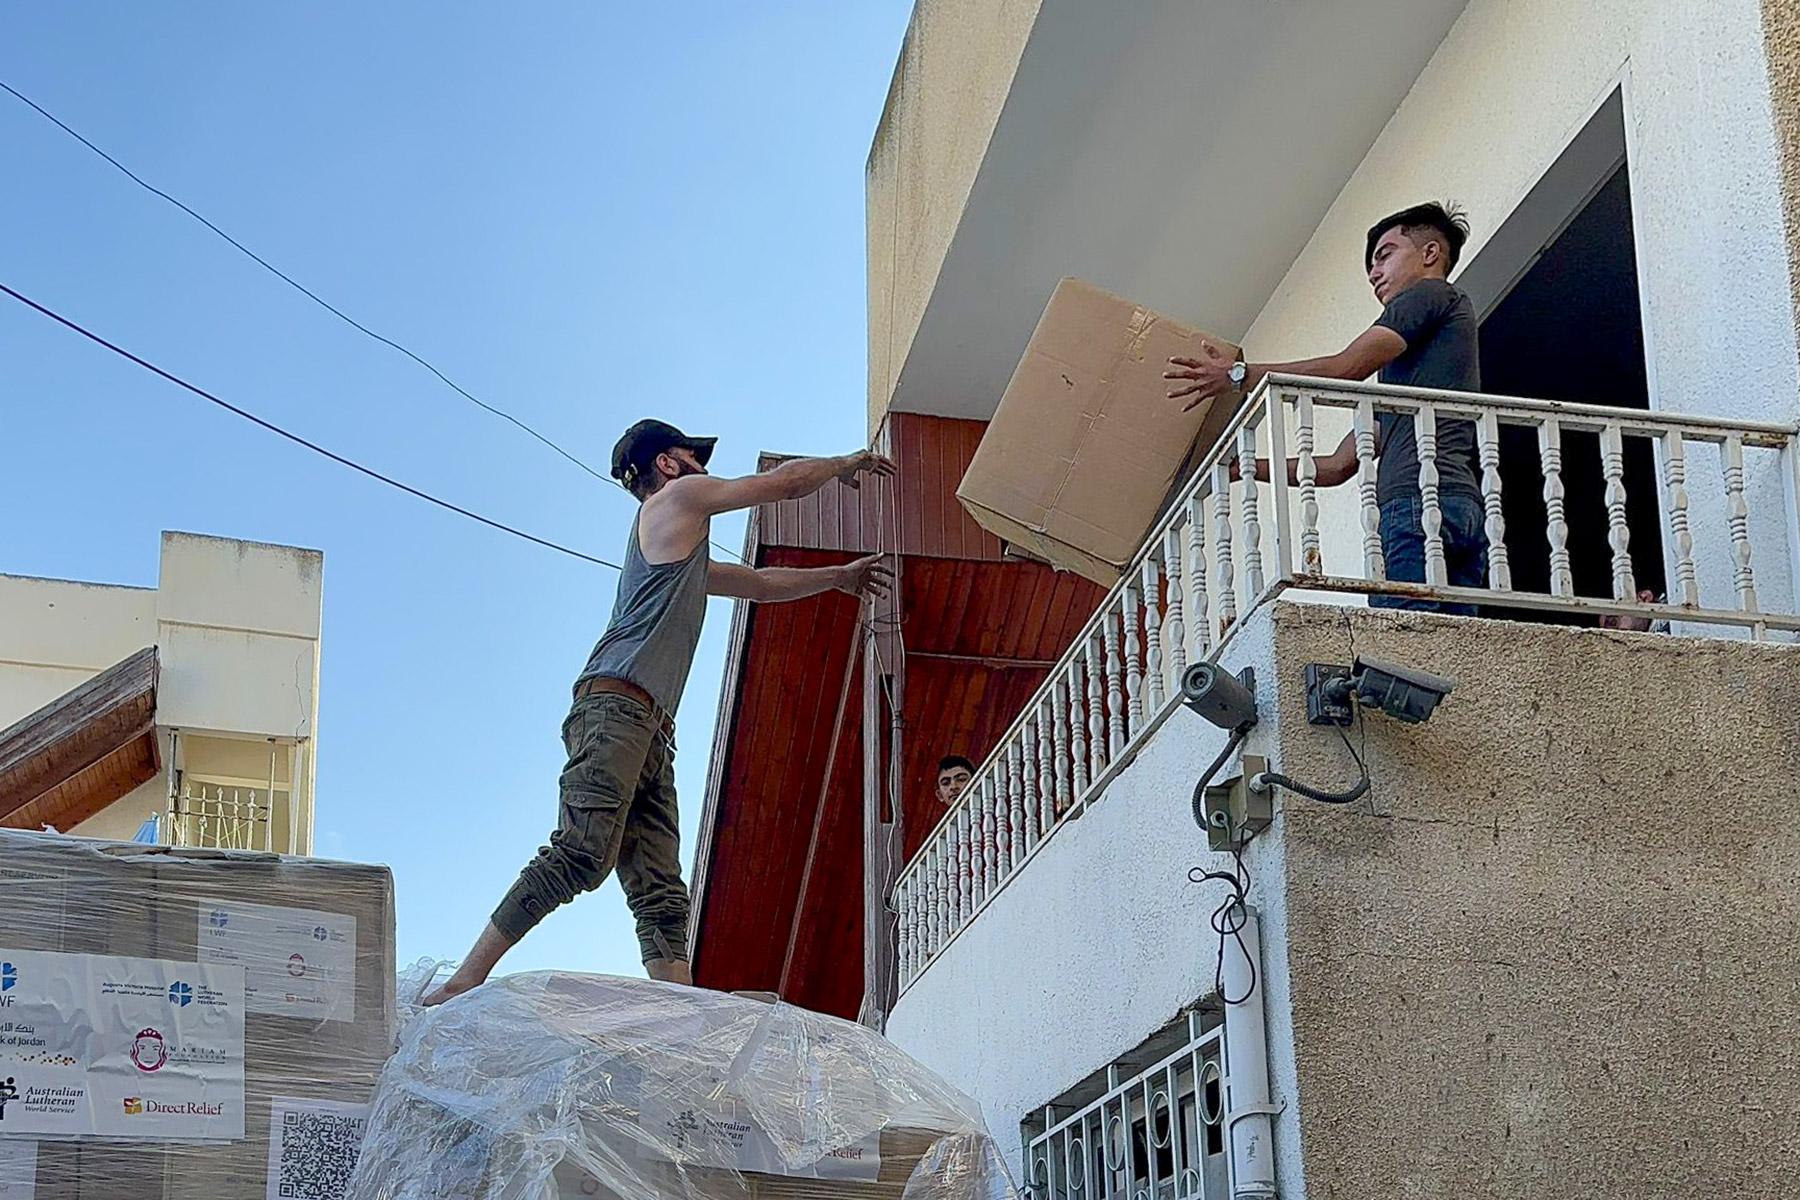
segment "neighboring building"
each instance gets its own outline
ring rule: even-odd
[[[1790,795],[1800,767],[1800,371],[1795,314],[1800,246],[1800,47],[1791,6],[1742,0],[1348,0],[1338,3],[918,0],[868,165],[870,431],[901,463],[894,490],[767,506],[751,520],[747,558],[797,566],[889,549],[901,566],[900,605],[862,619],[843,596],[736,614],[696,866],[695,977],[882,1023],[893,1040],[974,1096],[1039,1200],[1792,1195],[1799,1160],[1800,832]],[[1439,197],[1464,204],[1475,228],[1456,277],[1479,311],[1484,396],[1433,399],[1374,386],[1272,380],[1145,536],[1139,559],[1110,592],[1013,559],[959,510],[952,492],[1055,284],[1072,274],[1242,344],[1257,362],[1335,352],[1377,315],[1362,268],[1364,230],[1384,213]],[[1385,583],[1368,488],[1231,482],[1226,464],[1243,453],[1322,453],[1377,411],[1479,417],[1493,565],[1487,591],[1419,590],[1486,606],[1474,620],[1363,610]],[[1183,668],[1201,661],[1255,673],[1258,717],[1241,752],[1315,788],[1346,788],[1366,761],[1372,790],[1345,806],[1278,791],[1238,875],[1253,916],[1238,940],[1213,929],[1229,887],[1189,872],[1238,872],[1189,815],[1195,784],[1228,737],[1180,703]],[[1349,740],[1308,723],[1306,667],[1362,655],[1450,677],[1456,691],[1422,726],[1367,714]],[[981,758],[975,782],[949,815],[930,811],[929,766],[952,743]],[[1604,612],[1672,618],[1679,637],[1592,629]],[[1260,822],[1241,775],[1239,840]]]
[[[317,551],[177,532],[163,533],[158,586],[146,588],[0,575],[0,825],[169,844],[239,847],[303,854],[311,853],[323,555]]]

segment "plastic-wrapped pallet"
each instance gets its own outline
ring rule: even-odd
[[[169,848],[0,829],[0,1194],[48,1200],[252,1200],[283,1196],[335,1199],[344,1193],[375,1081],[394,1044],[393,879],[386,868],[248,852]]]
[[[534,973],[497,980],[412,1019],[381,1079],[351,1191],[353,1200],[740,1200],[1008,1200],[1016,1194],[974,1103],[869,1029],[786,1005],[646,981],[560,973]]]

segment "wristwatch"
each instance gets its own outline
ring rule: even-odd
[[[1239,394],[1244,393],[1247,376],[1247,363],[1240,360],[1233,363],[1227,373],[1227,377]]]

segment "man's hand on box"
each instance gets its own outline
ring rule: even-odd
[[[1233,385],[1227,373],[1235,360],[1225,357],[1212,343],[1202,341],[1202,358],[1172,357],[1167,361],[1172,369],[1164,373],[1164,379],[1172,381],[1167,396],[1172,400],[1188,398],[1184,412],[1233,392]]]

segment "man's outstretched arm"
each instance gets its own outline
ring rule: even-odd
[[[1363,333],[1341,352],[1325,357],[1282,363],[1246,364],[1245,393],[1254,389],[1267,375],[1276,373],[1361,381],[1383,369],[1406,351],[1407,343],[1397,332],[1377,324]],[[1172,400],[1190,398],[1183,411],[1235,391],[1227,373],[1232,363],[1209,344],[1203,344],[1206,358],[1171,358],[1164,378],[1171,381],[1168,397]],[[1346,435],[1334,451],[1315,460],[1317,485],[1327,487],[1338,486],[1353,477],[1357,469],[1353,435]],[[1256,478],[1266,482],[1271,476],[1267,459],[1257,459]],[[1288,459],[1288,483],[1298,485],[1298,459]],[[1231,468],[1233,478],[1238,478],[1238,465],[1234,458]]]
[[[858,487],[863,476],[887,477],[895,474],[894,464],[882,455],[866,450],[836,457],[791,459],[765,472],[737,478],[693,475],[672,481],[668,486],[669,500],[698,516],[709,517],[723,512],[753,508],[766,503],[802,498],[820,490],[834,479]]]
[[[884,599],[892,592],[892,572],[883,555],[871,555],[848,564],[818,568],[755,568],[733,563],[712,562],[709,571],[708,592],[713,595],[740,598],[763,603],[791,601],[835,590],[862,597]]]

